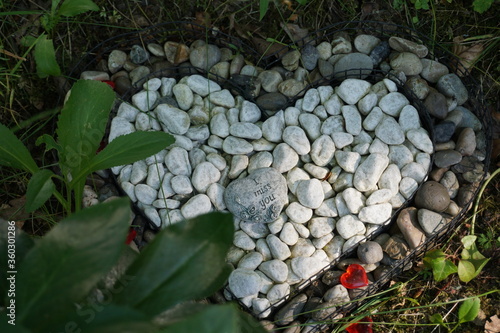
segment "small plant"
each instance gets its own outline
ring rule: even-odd
[[[455,331],[461,324],[472,321],[476,318],[479,313],[480,307],[480,300],[477,296],[473,298],[469,298],[464,300],[461,304],[458,311],[458,322],[456,322],[453,328],[450,327],[450,323],[445,323],[444,319],[440,313],[436,313],[430,316],[429,318],[431,322],[439,325],[445,328],[450,332]]]
[[[347,331],[354,333],[368,333],[374,330],[377,332],[396,331],[401,331],[393,329],[400,326],[402,330],[409,325],[422,329],[439,325],[451,331],[456,330],[459,326],[476,318],[480,308],[480,298],[492,294],[496,294],[500,290],[493,290],[475,296],[442,302],[433,302],[429,304],[421,304],[421,300],[407,295],[413,294],[412,282],[417,281],[422,281],[422,275],[424,270],[412,276],[408,281],[395,283],[387,289],[368,296],[363,299],[367,302],[360,305],[347,317],[333,320],[334,327],[331,333],[339,333]],[[445,321],[446,317],[444,317],[438,312],[440,308],[447,308],[451,305],[453,310],[459,304],[457,322]],[[413,322],[405,322],[405,320],[401,320],[391,321],[395,318],[403,319],[407,313],[424,316],[426,312],[433,314],[427,316],[429,321],[420,320]],[[412,306],[404,306],[409,302]],[[339,304],[341,306],[349,303]],[[324,321],[317,324],[324,324]]]
[[[247,314],[240,312],[234,304],[210,305],[196,303],[191,301],[209,296],[222,287],[230,274],[231,268],[225,261],[226,254],[232,244],[234,229],[231,214],[212,213],[172,225],[159,232],[151,243],[139,255],[124,243],[129,229],[130,203],[127,198],[121,198],[110,202],[93,206],[71,215],[59,223],[41,239],[36,242],[20,231],[15,231],[16,260],[11,272],[3,268],[0,272],[0,332],[94,332],[154,332],[165,333],[182,332],[221,333],[246,332],[265,333],[264,329]],[[7,239],[7,223],[0,223],[0,267],[7,267],[7,250],[12,238]],[[6,285],[13,273],[15,278],[15,298],[11,292],[12,285]],[[162,315],[161,323],[154,318],[170,309],[168,315]]]
[[[37,74],[41,79],[50,76],[58,76],[62,73],[57,62],[53,40],[48,37],[52,34],[56,26],[60,21],[62,17],[73,17],[88,11],[99,11],[99,7],[91,0],[64,0],[61,4],[61,0],[52,0],[50,11],[45,11],[39,20],[45,31],[38,38],[30,37],[25,38],[23,42],[25,46],[35,46],[34,55],[37,70]]]
[[[144,132],[140,131],[117,137],[100,152],[96,153],[103,139],[110,112],[115,96],[111,88],[105,83],[88,80],[80,80],[73,86],[69,98],[61,110],[56,128],[57,142],[50,134],[45,134],[37,139],[36,145],[44,143],[47,150],[55,149],[58,155],[58,163],[60,170],[60,175],[47,168],[40,168],[22,142],[4,125],[0,123],[0,165],[8,166],[30,172],[32,176],[28,184],[26,196],[26,211],[32,212],[41,206],[53,195],[58,199],[68,215],[73,208],[77,211],[81,209],[83,191],[86,177],[94,171],[110,168],[114,166],[132,163],[155,154],[173,143],[173,137],[169,134],[161,132]],[[54,180],[59,181],[63,186],[64,192],[57,190]]]
[[[426,267],[432,269],[434,279],[438,282],[443,280],[453,273],[458,273],[459,279],[464,282],[469,282],[478,275],[490,259],[483,256],[479,251],[475,243],[478,237],[474,235],[470,235],[464,237],[461,241],[464,247],[461,254],[461,257],[458,261],[458,267],[449,259],[446,258],[446,254],[441,250],[438,249],[429,251],[425,256],[423,260]]]
[[[495,0],[474,0],[472,4],[474,11],[481,14],[487,11],[492,5]],[[416,10],[430,10],[432,6],[431,0],[409,0]],[[393,8],[397,10],[401,10],[406,4],[406,0],[393,0]],[[417,23],[419,20],[416,14],[412,19],[413,23]],[[449,3],[453,3],[453,0],[445,0]]]
[[[487,250],[498,247],[500,246],[500,236],[496,237],[495,239],[495,234],[493,230],[489,229],[484,233],[479,235],[478,240],[479,245],[483,248]]]

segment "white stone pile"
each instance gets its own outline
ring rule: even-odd
[[[178,81],[172,78],[153,78],[145,83],[142,91],[132,96],[132,104],[122,102],[111,124],[109,140],[134,131],[166,131],[176,138],[175,144],[155,155],[134,164],[112,168],[123,189],[154,223],[160,227],[215,210],[225,211],[224,190],[232,180],[244,178],[259,168],[273,167],[287,179],[288,201],[277,220],[267,224],[246,222],[235,219],[234,245],[226,259],[236,268],[228,279],[231,292],[254,311],[260,313],[289,294],[292,287],[315,274],[382,225],[388,223],[394,210],[402,206],[424,180],[430,167],[430,155],[433,151],[433,145],[426,130],[422,128],[418,112],[389,78],[374,84],[364,80],[346,79],[338,87],[322,86],[308,90],[295,105],[279,111],[264,121],[257,105],[231,93],[216,83],[200,75],[190,75]]]

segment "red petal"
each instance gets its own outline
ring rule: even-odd
[[[126,239],[125,243],[128,245],[132,242],[135,237],[136,237],[137,233],[135,230],[136,229],[131,229]]]
[[[348,267],[346,272],[341,275],[340,280],[341,284],[345,287],[349,289],[354,289],[362,287],[367,286],[369,282],[366,273],[364,269],[361,265],[357,264],[352,264],[348,266]]]
[[[107,84],[114,90],[115,88],[115,83],[113,81],[107,80],[103,80],[101,81]]]
[[[356,323],[349,325],[345,330],[349,333],[373,333],[372,326],[373,326],[373,322],[371,318],[369,317],[365,317],[360,320],[360,322],[370,322],[368,323]]]

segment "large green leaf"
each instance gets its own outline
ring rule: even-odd
[[[21,230],[15,227],[15,221],[7,221],[0,219],[0,267],[5,268],[0,270],[0,307],[5,306],[7,299],[7,290],[9,289],[10,281],[6,279],[12,274],[6,272],[15,271],[20,266],[26,255],[31,249],[34,244],[33,240],[25,233]],[[14,244],[12,241],[13,235],[15,238]],[[11,238],[11,243],[9,247],[9,239]],[[0,332],[4,332],[2,329]]]
[[[241,314],[234,304],[226,304],[224,305],[217,305],[205,306],[193,314],[184,317],[160,331],[159,333],[190,333],[194,332],[201,333],[237,333],[250,332],[255,333],[266,332],[258,322],[254,320],[250,320]]]
[[[127,271],[127,275],[136,277],[126,287],[124,292],[119,294],[115,299],[118,304],[126,304],[134,307],[148,314],[157,314],[183,301],[205,297],[222,287],[229,274],[228,265],[224,262],[227,252],[232,243],[234,229],[231,215],[222,213],[211,213],[186,221],[180,222],[162,230],[141,254]]]
[[[126,307],[117,306],[113,304],[109,304],[112,300],[113,294],[106,295],[102,302],[96,301],[79,308],[69,320],[65,322],[61,322],[57,332],[66,332],[105,333],[142,332],[156,332],[157,328],[153,324],[150,317],[136,310]],[[72,323],[71,331],[67,329],[68,321]]]
[[[28,184],[26,195],[26,201],[25,208],[27,212],[33,212],[46,202],[50,198],[53,193],[55,189],[55,185],[51,178],[54,174],[53,172],[47,169],[43,169],[45,170],[40,170],[34,173]]]
[[[30,154],[28,150],[20,140],[4,125],[0,123],[0,165],[2,165],[20,169],[28,171],[32,173],[36,172],[38,169],[38,167]]]
[[[171,144],[175,141],[172,135],[162,132],[144,132],[140,131],[117,137],[105,147],[102,151],[92,158],[87,167],[81,170],[80,174],[76,175],[74,179],[78,180],[97,170],[106,169],[115,166],[134,163],[136,161],[144,159],[157,153]]]
[[[75,83],[71,90],[70,96],[62,109],[59,117],[57,130],[58,142],[61,148],[60,163],[63,170],[63,175],[69,172],[74,176],[89,164],[90,159],[94,157],[97,150],[103,137],[109,116],[110,111],[115,95],[111,88],[106,84],[98,81],[88,80],[80,80]]]
[[[463,302],[459,308],[458,314],[459,318],[459,323],[462,323],[471,321],[475,319],[479,313],[480,307],[480,299],[476,297],[468,299],[467,299]]]
[[[249,314],[245,312],[241,311],[238,311],[239,322],[239,326],[241,330],[241,333],[264,333],[268,332],[267,330],[263,328],[261,324],[253,317]]]
[[[16,300],[18,315],[18,321],[34,332],[48,332],[75,310],[75,303],[82,299],[117,260],[123,248],[129,225],[130,211],[129,200],[122,198],[107,203],[93,206],[70,216],[58,224],[38,242],[27,255],[19,268],[16,282],[17,290]]]
[[[89,0],[65,0],[59,9],[58,12],[59,15],[70,17],[89,11],[99,11],[99,7],[93,1]]]
[[[2,318],[0,321],[0,332],[17,333],[30,333],[30,331],[20,325],[16,320],[12,321],[12,320],[14,320],[7,316],[7,311],[5,310],[0,310],[0,318]]]
[[[47,38],[47,36],[43,35],[38,40],[35,46],[34,54],[36,65],[37,70],[37,74],[40,78],[44,78],[50,76],[57,76],[61,75],[61,71],[56,59],[54,46],[52,40]]]

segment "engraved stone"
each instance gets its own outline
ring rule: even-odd
[[[229,211],[242,220],[252,222],[268,223],[277,219],[287,201],[287,185],[286,180],[275,168],[261,168],[254,170],[248,177],[233,181],[226,189],[224,193],[224,200]]]

